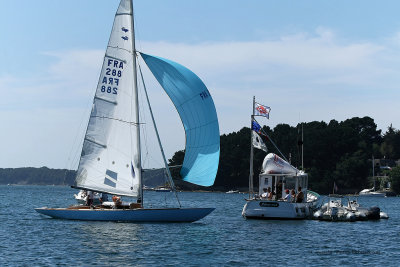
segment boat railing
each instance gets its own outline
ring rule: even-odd
[[[262,201],[279,202],[287,202],[289,203],[304,204],[308,202],[300,202],[300,203],[293,201],[288,201],[282,198],[277,199],[275,198],[270,199],[266,198],[263,198],[259,196],[255,196],[254,198],[248,199],[250,198],[245,198],[245,201],[252,201],[257,200]]]

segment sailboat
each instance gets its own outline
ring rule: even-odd
[[[320,198],[319,194],[308,189],[308,176],[303,170],[299,170],[288,162],[279,149],[267,134],[262,129],[255,119],[255,116],[263,116],[269,118],[269,108],[256,102],[253,96],[253,112],[251,116],[251,139],[250,162],[249,189],[249,196],[242,210],[242,216],[248,219],[305,219],[312,216],[312,211],[318,207]],[[253,190],[253,163],[254,147],[267,151],[265,144],[260,139],[258,133],[264,134],[280,153],[283,158],[273,153],[268,153],[263,160],[261,173],[259,175],[259,186],[257,195]],[[299,191],[303,192],[301,199],[299,196]],[[297,195],[291,195],[297,191]]]
[[[128,203],[93,206],[78,205],[65,208],[36,208],[36,212],[55,218],[78,220],[101,221],[154,222],[193,222],[206,216],[215,209],[206,207],[192,208],[182,208],[168,166],[155,122],[138,58],[142,58],[171,100],[178,112],[183,124],[186,136],[185,158],[180,172],[184,181],[203,186],[211,186],[214,182],[218,167],[220,148],[218,120],[213,100],[207,88],[197,75],[185,67],[173,61],[139,52],[135,48],[135,39],[132,0],[121,0],[117,10],[102,67],[84,140],[75,182],[74,188],[109,194],[136,198],[136,202]],[[142,79],[144,92],[171,188],[175,191],[179,206],[172,208],[146,208],[143,192],[140,132],[143,122],[139,121],[138,76]]]
[[[373,181],[374,185],[373,188],[369,189],[364,189],[359,192],[359,196],[372,197],[386,197],[386,194],[382,192],[376,192],[375,189],[376,184],[375,173],[375,165],[374,156],[372,156],[372,173]]]

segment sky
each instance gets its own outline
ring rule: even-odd
[[[307,0],[299,1],[245,0],[134,0],[135,23],[137,49],[142,52],[170,59],[187,67],[197,74],[207,86],[214,100],[219,120],[221,134],[227,134],[249,126],[253,95],[257,102],[271,107],[270,119],[259,119],[259,123],[273,127],[281,122],[294,126],[301,122],[337,120],[341,121],[354,117],[370,116],[384,133],[391,124],[396,130],[400,128],[399,104],[400,96],[400,20],[398,16],[400,1],[341,0],[335,1]],[[0,168],[33,167],[76,168],[102,61],[119,1],[115,0],[20,0],[16,1],[2,1],[0,12],[0,95],[0,146]],[[144,76],[150,80],[147,85],[167,158],[171,157],[175,151],[184,149],[185,137],[179,117],[168,98],[146,70]],[[154,143],[148,135],[143,142],[152,148],[144,149],[144,164],[152,167],[162,161],[154,151]]]

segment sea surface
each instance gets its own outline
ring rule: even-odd
[[[200,221],[192,223],[143,223],[93,222],[60,220],[48,218],[35,212],[34,207],[64,207],[75,203],[73,196],[77,191],[68,187],[54,186],[0,186],[0,266],[279,266],[360,266],[400,266],[400,197],[382,198],[358,198],[363,207],[377,205],[391,217],[387,220],[356,222],[325,222],[309,220],[301,221],[285,221],[245,220],[241,215],[245,194],[182,192],[178,194],[184,207],[216,207],[215,211]],[[153,206],[170,206],[174,204],[172,193],[160,192],[145,192],[145,204]]]

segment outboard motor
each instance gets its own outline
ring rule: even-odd
[[[331,217],[331,218],[333,221],[337,221],[338,219],[338,208],[336,207],[331,207],[330,213]]]
[[[352,212],[348,212],[346,215],[346,220],[352,222],[356,221],[356,215]]]
[[[315,219],[321,219],[323,214],[321,210],[317,210],[319,211],[316,211],[313,215]]]
[[[384,212],[380,212],[380,219],[388,219],[389,218],[388,214]]]
[[[376,220],[380,219],[380,208],[376,206],[372,206],[374,207],[370,207],[367,213],[368,220],[369,219]]]

